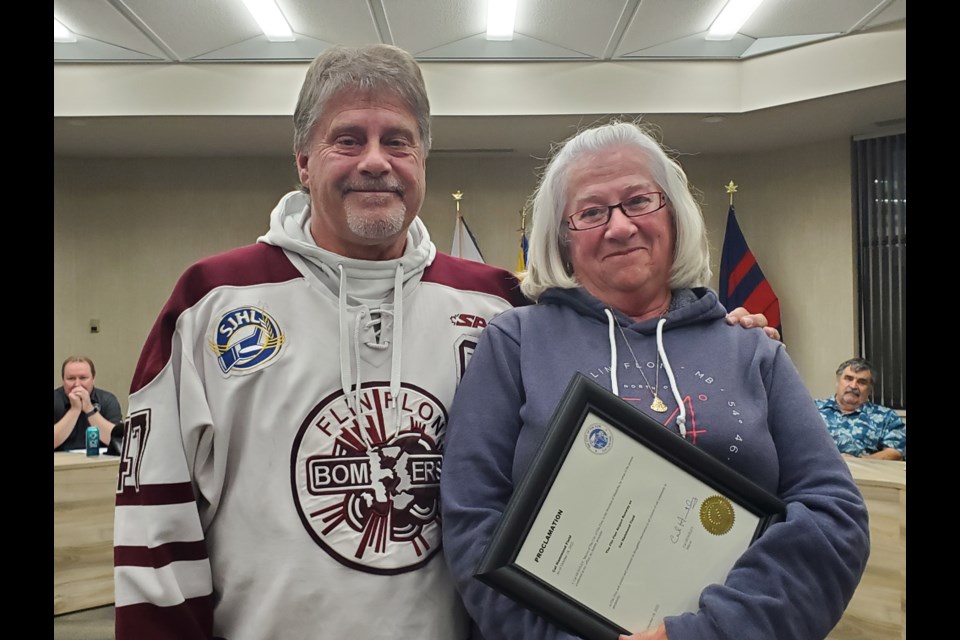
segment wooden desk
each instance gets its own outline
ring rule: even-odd
[[[83,453],[54,452],[54,615],[114,603],[113,558],[113,533],[115,494],[120,457],[103,455],[89,458]]]
[[[832,640],[906,640],[906,485],[905,462],[865,459],[845,458],[853,476],[865,499],[870,519],[871,551],[863,578],[842,619],[828,637]]]

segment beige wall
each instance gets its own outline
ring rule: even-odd
[[[72,352],[91,356],[98,365],[97,386],[116,392],[126,410],[126,396],[142,343],[181,271],[197,258],[251,242],[267,228],[268,214],[281,195],[296,185],[292,158],[233,159],[59,159],[55,161],[54,260],[54,387],[60,384],[60,362]],[[727,208],[724,186],[732,178],[741,188],[735,199],[739,221],[752,250],[781,301],[788,351],[816,397],[830,393],[835,364],[854,353],[855,312],[851,213],[849,140],[842,139],[761,154],[738,156],[691,156],[681,158],[693,185],[702,191],[716,279]],[[464,191],[461,208],[488,262],[512,270],[516,264],[521,207],[535,185],[540,160],[483,156],[459,157],[437,155],[428,160],[428,194],[422,214],[440,251],[450,251],[455,215],[452,191]],[[90,334],[89,321],[100,319],[101,333]]]
[[[464,193],[461,203],[461,212],[477,240],[486,262],[511,270],[516,270],[519,247],[521,211],[527,198],[536,187],[536,171],[543,161],[525,158],[469,157],[437,157],[428,159],[428,194],[421,214],[438,249],[445,252],[451,252],[456,216],[456,204],[451,194],[458,190]]]
[[[116,393],[126,411],[126,396],[142,343],[182,270],[197,258],[254,241],[267,228],[268,213],[280,195],[296,185],[292,159],[188,159],[62,159],[55,161],[54,256],[54,386],[61,384],[60,365],[66,356],[74,352],[90,356],[98,366],[97,385]],[[89,320],[100,319],[100,334],[90,334]]]
[[[854,233],[852,206],[850,140],[840,139],[771,152],[739,156],[682,159],[692,183],[704,192],[704,212],[710,238],[714,289],[718,281],[720,256],[729,201],[724,187],[731,179],[739,186],[734,200],[740,228],[764,273],[779,298],[786,348],[814,397],[824,397],[834,392],[836,365],[856,354],[856,321]]]

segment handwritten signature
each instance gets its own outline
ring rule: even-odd
[[[676,523],[673,528],[674,533],[670,537],[671,542],[674,544],[678,543],[682,534],[683,529],[691,512],[697,504],[698,500],[696,497],[692,497],[684,502],[684,509],[682,515],[676,516]]]

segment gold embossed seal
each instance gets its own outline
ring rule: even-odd
[[[723,535],[727,533],[732,529],[735,519],[735,514],[734,509],[731,503],[727,498],[715,495],[707,498],[702,502],[700,510],[700,519],[703,526],[708,532],[714,535]]]

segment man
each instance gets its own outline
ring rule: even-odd
[[[417,214],[424,198],[426,157],[430,144],[429,104],[420,71],[410,54],[390,46],[330,49],[311,64],[294,115],[296,163],[303,190],[287,194],[273,211],[269,231],[258,243],[200,261],[182,276],[147,340],[133,378],[117,501],[115,537],[116,627],[118,639],[154,637],[251,639],[350,638],[458,639],[467,637],[466,620],[439,550],[438,489],[446,416],[458,379],[484,326],[495,314],[523,301],[509,272],[437,253]]]
[[[906,445],[905,426],[901,418],[891,409],[869,402],[875,378],[875,371],[868,361],[862,358],[853,358],[840,364],[837,370],[837,384],[835,397],[815,401],[829,431],[842,454],[852,456],[896,460],[904,459]]]
[[[426,157],[430,146],[429,105],[421,73],[412,56],[393,46],[378,45],[355,48],[335,47],[320,55],[309,67],[294,114],[294,150],[302,190],[285,195],[271,214],[270,229],[257,243],[202,260],[184,273],[147,339],[133,379],[116,503],[115,568],[117,638],[225,638],[229,640],[356,638],[464,639],[469,634],[466,618],[439,550],[438,492],[447,410],[481,331],[490,319],[510,306],[524,303],[514,277],[506,271],[438,253],[417,214],[424,198]]]
[[[116,396],[108,391],[95,387],[95,367],[92,359],[82,356],[70,356],[63,363],[61,368],[62,386],[54,390],[54,418],[53,433],[54,451],[84,449],[86,445],[85,438],[87,426],[98,427],[100,442],[105,446],[109,444],[112,428],[123,420],[121,407]]]

